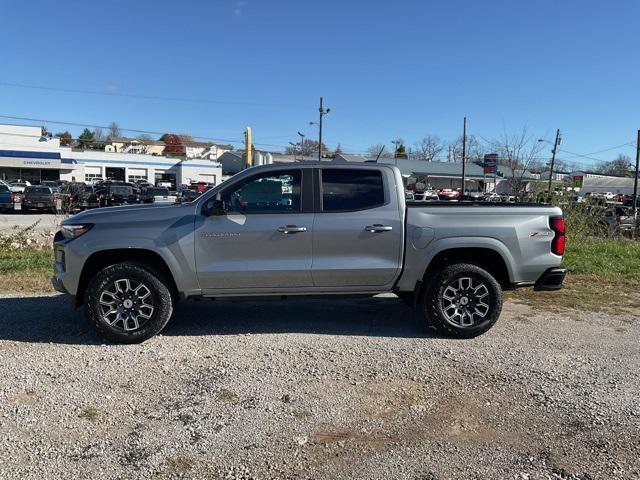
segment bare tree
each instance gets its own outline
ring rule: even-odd
[[[487,153],[486,150],[474,135],[468,135],[466,145],[466,157],[467,161],[477,161],[483,158],[484,154]],[[462,137],[459,137],[448,145],[448,154],[450,156],[447,161],[458,162],[462,162]]]
[[[94,130],[94,141],[93,148],[97,150],[102,150],[104,149],[106,140],[107,140],[103,130],[101,127],[96,127]]]
[[[601,173],[606,175],[623,176],[630,176],[633,171],[633,165],[630,157],[626,155],[619,154],[617,158],[611,161],[606,162],[602,162],[596,166],[597,171]]]
[[[502,169],[505,178],[508,182],[511,191],[519,197],[524,196],[527,184],[527,177],[530,173],[530,169],[535,165],[538,160],[543,147],[542,143],[537,141],[538,137],[534,137],[528,134],[527,128],[523,128],[519,133],[511,134],[504,132],[502,136],[493,142],[494,151],[499,155],[499,163],[507,168]]]
[[[148,134],[140,134],[135,137],[135,138],[143,142],[149,142],[153,141],[153,138]]]
[[[111,122],[108,127],[108,138],[112,139],[112,138],[121,136],[121,132],[120,128],[116,122]]]
[[[415,146],[417,154],[416,155],[418,159],[428,161],[434,161],[443,150],[444,149],[444,145],[438,136],[429,134],[424,137],[418,142],[415,143]]]
[[[386,157],[384,148],[385,148],[385,144],[375,144],[370,146],[367,150],[367,157],[374,159],[376,159],[382,150],[382,152],[381,157]]]
[[[303,157],[308,157],[317,156],[318,148],[318,141],[311,139],[305,139],[303,148],[299,142],[294,145],[290,145],[285,148],[285,153],[289,155],[301,155],[301,151]],[[326,145],[323,141],[322,149],[323,153],[328,151]]]

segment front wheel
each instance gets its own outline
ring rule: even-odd
[[[485,270],[475,265],[459,263],[446,266],[435,272],[428,282],[421,298],[419,307],[424,315],[439,332],[455,338],[473,338],[489,330],[497,321],[501,312],[502,304],[502,291],[500,286],[493,276]]]
[[[125,263],[119,263],[105,268],[97,273],[90,282],[86,291],[85,314],[90,325],[104,338],[117,343],[140,343],[152,337],[161,331],[170,319],[173,308],[173,299],[166,281],[163,277],[144,265]]]

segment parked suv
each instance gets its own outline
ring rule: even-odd
[[[8,210],[13,210],[14,206],[14,194],[6,184],[0,182],[0,211],[4,212]]]
[[[22,202],[22,209],[27,210],[33,209],[36,210],[43,210],[56,211],[56,206],[53,188],[46,186],[25,186]]]
[[[95,192],[101,207],[122,205],[127,204],[134,204],[139,203],[140,197],[131,185],[113,183],[100,186]]]
[[[141,203],[176,203],[176,196],[170,194],[169,189],[165,187],[155,187],[150,186],[146,187],[143,187],[140,192],[140,199]]]
[[[98,199],[96,195],[94,186],[85,184],[86,183],[75,182],[77,183],[69,183],[62,186],[61,191],[63,199],[63,209],[68,212],[73,212],[83,210],[90,208],[95,208],[99,206]]]

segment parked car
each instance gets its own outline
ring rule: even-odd
[[[24,193],[24,191],[27,186],[31,186],[31,183],[27,181],[19,180],[15,180],[10,182],[10,188],[13,193]]]
[[[5,212],[9,210],[13,210],[14,206],[14,194],[6,184],[0,182],[0,211]]]
[[[502,197],[496,193],[494,192],[488,192],[484,194],[484,200],[488,202],[500,202],[502,201]]]
[[[176,195],[170,194],[169,189],[165,187],[143,187],[140,192],[140,199],[141,203],[176,203]]]
[[[437,191],[433,190],[426,190],[422,192],[414,192],[414,200],[417,201],[430,201],[439,200],[438,193]]]
[[[169,320],[178,299],[208,299],[266,296],[279,299],[301,295],[374,295],[391,291],[411,304],[441,333],[460,338],[472,338],[489,330],[498,319],[502,305],[502,289],[527,286],[540,290],[560,289],[566,272],[561,266],[566,237],[561,209],[545,205],[406,202],[401,171],[393,165],[330,165],[323,162],[306,162],[292,165],[264,165],[246,169],[190,203],[156,207],[149,205],[124,206],[100,211],[90,210],[64,220],[54,239],[55,271],[52,281],[57,290],[72,295],[77,306],[86,304],[85,313],[90,324],[111,342],[140,343],[161,331]]]
[[[600,223],[608,229],[610,233],[619,233],[621,234],[633,232],[635,224],[632,208],[624,207],[615,207],[607,210],[604,214]]]
[[[60,192],[60,185],[58,181],[54,181],[46,180],[40,183],[41,186],[51,187],[55,194],[56,193]]]
[[[177,193],[177,202],[182,203],[187,203],[191,202],[200,196],[200,193],[194,190],[184,189]]]
[[[22,201],[22,210],[39,210],[56,211],[55,193],[51,187],[45,186],[27,186],[24,190]]]
[[[194,182],[189,185],[189,189],[191,189],[201,193],[206,191],[214,187],[215,185],[205,182]]]
[[[140,199],[139,195],[135,192],[133,187],[129,185],[114,183],[109,183],[96,188],[95,194],[98,199],[100,207],[133,204],[139,203]]]
[[[99,207],[99,202],[93,185],[87,184],[80,182],[76,182],[74,183],[69,183],[61,187],[61,194],[63,202],[63,210],[67,212],[74,212],[91,208],[95,208]]]
[[[458,199],[460,195],[460,191],[449,189],[442,189],[438,192],[438,196],[439,200],[456,200]]]

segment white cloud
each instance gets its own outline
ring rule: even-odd
[[[243,10],[246,5],[246,1],[238,1],[235,3],[235,7],[233,11],[233,15],[237,17],[239,17],[243,14]]]

